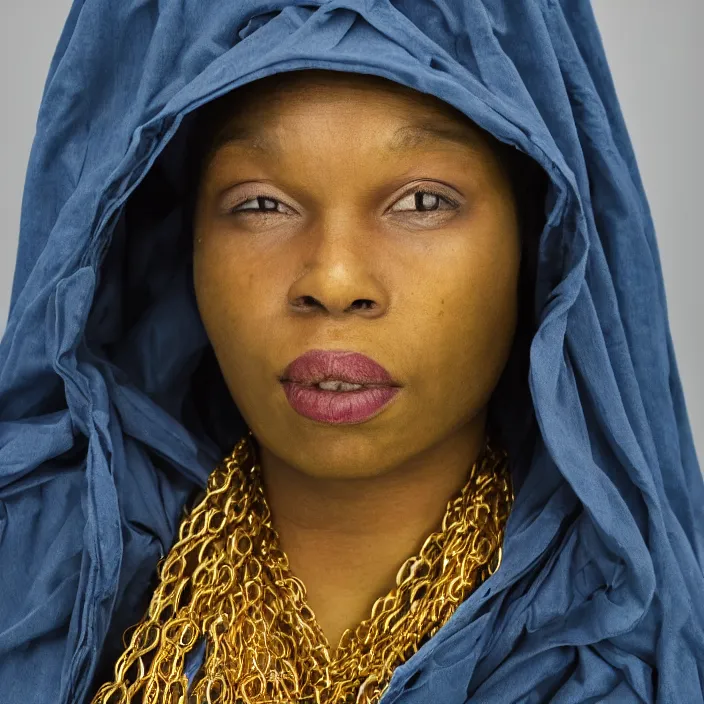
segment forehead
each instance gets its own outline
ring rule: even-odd
[[[273,75],[242,86],[204,109],[199,129],[209,156],[227,145],[273,154],[282,149],[281,137],[286,131],[277,131],[276,127],[288,121],[301,118],[309,123],[328,124],[333,127],[337,123],[359,128],[373,122],[394,129],[386,146],[392,152],[426,147],[443,143],[478,148],[492,139],[459,110],[431,95],[422,93],[378,76],[318,70],[305,70]]]
[[[248,83],[230,93],[230,97],[236,102],[251,110],[264,107],[273,101],[279,103],[303,101],[314,99],[320,103],[328,102],[332,103],[347,99],[372,101],[377,100],[397,101],[408,105],[423,106],[438,112],[451,111],[461,114],[449,105],[435,96],[418,91],[396,82],[376,75],[328,70],[309,69],[278,73]]]

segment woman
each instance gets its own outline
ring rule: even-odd
[[[652,226],[591,13],[586,4],[383,2],[161,4],[160,9],[98,1],[75,5],[50,72],[29,172],[10,321],[2,346],[2,564],[14,566],[3,575],[0,674],[9,702],[264,701],[383,702],[703,701],[702,485],[672,353]]]

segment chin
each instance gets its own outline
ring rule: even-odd
[[[360,432],[362,424],[329,426],[324,424],[316,425],[310,424],[305,429],[300,428],[283,436],[281,457],[290,464],[306,475],[318,478],[369,478],[381,475],[397,464],[401,459],[393,449],[404,446],[397,432]]]

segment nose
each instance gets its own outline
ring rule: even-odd
[[[373,249],[369,239],[349,228],[344,234],[339,231],[334,235],[330,232],[308,233],[311,237],[306,244],[307,256],[303,256],[303,274],[297,278],[288,291],[288,305],[292,312],[309,315],[323,313],[338,318],[353,314],[366,318],[376,318],[383,315],[388,305],[388,292],[379,278],[379,256]]]

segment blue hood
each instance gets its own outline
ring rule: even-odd
[[[198,107],[244,83],[278,72],[309,68],[376,74],[445,100],[504,143],[512,144],[542,166],[549,184],[538,251],[534,307],[537,328],[530,347],[529,391],[538,433],[529,453],[512,458],[519,491],[507,529],[502,566],[409,661],[397,669],[382,704],[550,702],[703,702],[704,673],[704,486],[694,449],[668,326],[663,281],[651,216],[591,8],[585,0],[76,0],[50,67],[28,170],[10,316],[0,348],[0,703],[57,704],[86,702],[111,673],[124,629],[141,618],[153,587],[156,562],[172,546],[183,509],[244,426],[228,399],[209,399],[227,420],[219,437],[196,390],[206,383],[210,348],[195,305],[188,263],[190,240],[185,192],[188,126]]]

